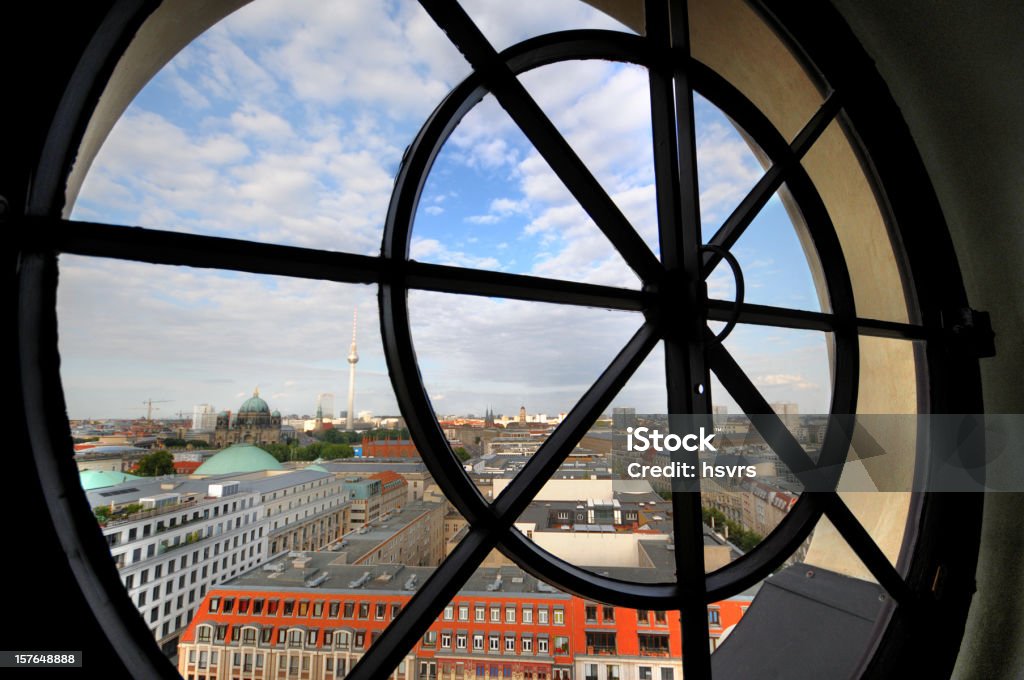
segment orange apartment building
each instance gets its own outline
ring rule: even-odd
[[[401,663],[387,677],[406,680],[682,680],[679,614],[603,606],[556,590],[515,567],[480,568]],[[343,677],[434,570],[390,564],[369,567],[332,564],[332,553],[313,553],[300,571],[282,560],[210,590],[181,640],[178,651],[178,669],[185,680],[325,680]],[[751,598],[740,596],[709,607],[712,636],[720,636],[740,619]]]

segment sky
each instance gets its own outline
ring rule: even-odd
[[[363,0],[335,3],[257,0],[215,26],[176,56],[133,101],[91,165],[72,218],[373,255],[379,253],[385,215],[402,153],[443,96],[470,72],[468,65],[417,3]],[[58,297],[62,372],[70,418],[140,417],[147,399],[160,400],[154,418],[190,414],[195,403],[233,410],[257,388],[274,410],[312,414],[318,392],[334,392],[337,409],[345,408],[353,310],[359,310],[356,412],[398,413],[381,346],[375,287],[116,261],[64,255]],[[414,222],[411,257],[423,261],[635,288],[640,282],[493,98],[488,96],[463,118],[439,154],[427,178]],[[409,296],[413,336],[423,378],[439,414],[515,413],[523,404],[531,414],[567,412],[644,320],[636,313],[414,291]],[[636,66],[598,61],[556,63],[521,75],[523,83],[654,252],[658,252],[647,74]],[[769,401],[795,401],[805,413],[828,411],[829,375],[825,334],[740,326],[725,343]],[[803,248],[780,200],[773,198],[733,249],[743,267],[748,301],[817,311],[818,301]],[[696,109],[701,216],[704,234],[709,237],[764,171],[727,117],[698,96]],[[476,1],[463,4],[499,50],[529,36],[569,28],[627,29],[587,5],[570,0],[526,0],[510,3]],[[663,353],[657,349],[612,404],[653,413],[665,410]],[[708,279],[710,296],[732,300],[732,276],[723,265]],[[737,412],[735,402],[713,381],[712,400]]]

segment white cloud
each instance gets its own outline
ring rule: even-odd
[[[755,385],[761,387],[791,387],[797,389],[816,389],[818,386],[799,375],[789,374],[770,374],[757,376],[753,380]]]
[[[499,269],[500,263],[495,258],[471,255],[461,251],[449,249],[436,239],[427,239],[414,237],[410,247],[410,256],[417,260],[440,264],[486,269]]]

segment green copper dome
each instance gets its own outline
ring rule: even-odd
[[[118,485],[130,480],[138,479],[140,477],[119,471],[89,470],[84,470],[80,472],[80,482],[84,490],[87,491]]]
[[[233,444],[214,455],[197,468],[193,474],[200,475],[214,475],[255,472],[259,471],[283,469],[282,465],[268,452],[256,446],[245,444]]]
[[[270,410],[268,405],[263,399],[259,397],[259,393],[258,388],[256,388],[252,397],[245,401],[241,406],[239,410],[239,414],[254,413],[262,413],[269,414]]]

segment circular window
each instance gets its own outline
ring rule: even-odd
[[[616,605],[681,610],[685,675],[710,677],[708,604],[741,591],[775,572],[811,534],[807,578],[817,571],[872,582],[885,605],[873,614],[883,624],[847,656],[869,670],[866,652],[908,639],[906,622],[920,602],[934,598],[945,565],[925,537],[946,516],[941,500],[907,493],[855,498],[811,484],[779,526],[744,557],[705,575],[700,489],[676,489],[672,495],[676,582],[643,585],[601,576],[544,551],[512,525],[654,347],[663,343],[670,426],[710,420],[713,375],[795,476],[804,478],[845,460],[850,444],[841,419],[859,413],[917,413],[950,408],[950,386],[971,380],[970,366],[950,365],[941,323],[964,299],[948,256],[923,258],[922,235],[903,214],[908,201],[891,178],[910,170],[913,200],[932,200],[912,155],[906,161],[904,141],[878,149],[896,134],[884,126],[894,113],[863,99],[884,97],[879,85],[854,79],[829,47],[810,40],[820,62],[781,39],[766,8],[737,3],[693,2],[688,11],[670,3],[613,3],[607,10],[643,34],[573,29],[529,39],[498,52],[456,3],[421,3],[467,60],[473,72],[447,95],[426,122],[401,161],[378,257],[52,219],[43,225],[41,247],[27,250],[20,272],[24,301],[19,319],[26,406],[36,417],[28,425],[44,486],[68,516],[57,528],[69,552],[84,555],[78,574],[88,592],[112,592],[111,577],[95,567],[108,557],[66,500],[80,495],[76,477],[56,451],[66,438],[52,314],[58,252],[378,285],[382,333],[389,372],[403,415],[434,479],[471,526],[465,538],[352,671],[359,678],[402,658],[489,552],[496,546],[530,572],[576,594]],[[637,312],[639,329],[504,491],[491,504],[480,496],[445,437],[421,376],[410,328],[409,290],[425,290]],[[641,282],[637,289],[420,262],[409,258],[417,208],[436,157],[461,120],[488,94],[493,95]],[[549,65],[576,60],[599,60],[636,65],[648,71],[657,213],[657,256],[521,83],[518,76]],[[157,67],[217,16],[199,17],[192,26],[175,22],[173,2],[152,13],[111,18],[114,38],[95,40],[80,70],[99,84],[93,94],[66,98],[29,209],[39,217],[59,213],[64,179],[72,200],[92,156],[119,112],[149,74],[131,66],[133,51],[161,45],[150,57]],[[825,333],[829,358],[831,420],[817,461],[810,458],[724,343],[733,330],[746,324]],[[771,197],[781,191],[814,272],[821,312],[745,301],[744,269],[731,250]],[[766,168],[764,174],[715,233],[702,233],[693,100],[699,93],[732,120]],[[126,604],[113,597],[96,608],[110,635],[144,645],[145,635],[122,617]],[[919,462],[916,441],[900,441],[900,452],[868,472],[879,476],[912,476]],[[734,276],[735,297],[728,300],[709,296],[705,280],[723,262]],[[126,662],[143,675],[156,657],[126,652]],[[134,42],[122,56],[119,37],[145,20]],[[737,644],[759,645],[753,626],[737,629]],[[939,277],[949,297],[923,292]],[[785,25],[799,34],[805,20],[793,17]],[[77,147],[80,159],[72,171],[64,163]],[[101,85],[116,58],[123,57],[103,90]]]

